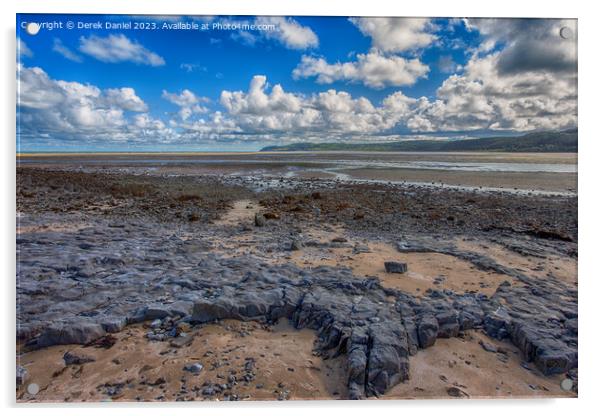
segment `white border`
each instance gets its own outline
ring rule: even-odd
[[[91,1],[55,0],[51,1],[22,0],[11,3],[5,1],[1,3],[3,62],[1,66],[3,90],[0,114],[5,135],[1,139],[3,162],[0,170],[3,191],[1,241],[4,292],[4,319],[2,351],[3,364],[1,392],[4,406],[9,407],[8,412],[42,412],[46,415],[89,414],[133,414],[137,405],[102,404],[83,406],[16,406],[14,397],[15,241],[15,184],[15,12],[65,13],[186,14],[315,15],[372,16],[570,17],[579,18],[579,128],[580,132],[579,155],[579,319],[581,331],[579,353],[580,357],[579,400],[508,400],[360,402],[315,402],[223,403],[219,405],[186,404],[146,405],[144,411],[150,415],[167,413],[188,414],[203,412],[214,414],[242,414],[248,412],[267,414],[304,414],[319,412],[344,412],[351,415],[364,414],[372,410],[402,412],[437,412],[446,416],[456,414],[502,415],[527,411],[550,414],[574,414],[594,410],[602,395],[597,391],[600,386],[601,336],[599,303],[602,275],[598,261],[601,231],[599,210],[601,173],[598,168],[602,154],[600,127],[602,120],[600,101],[600,45],[602,25],[600,13],[596,13],[596,2],[507,0],[493,2],[462,0],[397,1],[387,0],[216,0],[212,2],[205,0],[107,0]]]

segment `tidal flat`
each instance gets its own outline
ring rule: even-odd
[[[23,155],[17,159],[17,401],[69,401],[297,400],[520,397],[576,397],[578,389],[577,324],[577,216],[576,155],[570,154],[274,154]],[[404,264],[408,271],[395,273],[384,264]],[[27,391],[31,382],[41,387],[36,395]]]

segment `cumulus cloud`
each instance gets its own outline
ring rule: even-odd
[[[93,57],[103,62],[113,63],[124,62],[131,62],[142,65],[159,66],[165,65],[165,60],[157,54],[147,49],[139,43],[131,40],[123,34],[117,35],[110,35],[104,38],[94,35],[87,38],[81,36],[79,50],[84,53]]]
[[[269,26],[273,26],[274,30],[260,30],[256,31],[244,30],[237,31],[232,34],[231,38],[248,46],[254,46],[259,42],[267,40],[273,40],[281,44],[288,49],[301,50],[317,47],[319,44],[319,40],[317,36],[310,27],[302,25],[293,18],[277,17],[263,17],[259,16],[252,21],[244,20],[231,21],[223,19],[222,24],[261,25],[265,27]]]
[[[436,40],[437,36],[433,34],[434,26],[429,19],[421,18],[379,17],[367,17],[365,18],[350,18],[351,22],[356,25],[365,36],[369,36],[372,40],[372,46],[377,49],[384,52],[404,52],[426,47]]]
[[[230,117],[244,132],[292,134],[309,133],[320,134],[331,139],[344,135],[377,133],[393,127],[403,115],[407,108],[406,104],[411,101],[400,92],[384,101],[382,106],[376,107],[365,97],[353,98],[349,93],[332,89],[309,96],[287,92],[278,84],[270,88],[264,75],[255,75],[251,81],[247,92],[237,91],[223,91],[220,100]]]
[[[486,129],[524,131],[539,129],[560,129],[575,126],[577,121],[576,77],[556,74],[552,72],[540,70],[525,70],[519,73],[506,73],[500,70],[500,61],[504,55],[504,50],[482,57],[474,55],[466,66],[463,75],[451,75],[437,90],[437,99],[432,102],[424,98],[420,100],[407,124],[410,129],[418,131],[453,131]]]
[[[19,134],[23,137],[31,137],[35,139],[42,136],[50,137],[57,140],[98,141],[137,141],[152,130],[155,132],[155,139],[160,140],[170,137],[170,133],[162,123],[152,122],[149,115],[141,112],[147,111],[147,106],[141,98],[136,95],[134,89],[128,87],[103,90],[93,85],[52,79],[40,67],[29,68],[18,64],[18,75],[19,89],[18,106]],[[140,123],[143,118],[147,120],[143,127]],[[136,111],[132,119],[128,114]]]
[[[337,81],[346,81],[360,83],[373,88],[383,88],[387,86],[404,86],[413,85],[420,77],[425,77],[429,70],[428,66],[416,59],[408,59],[398,56],[385,56],[376,52],[372,52],[365,54],[357,54],[357,61],[330,64],[323,58],[318,58],[307,56],[303,56],[300,63],[293,71],[294,79],[316,77],[318,83],[327,84]]]
[[[577,28],[575,20],[549,19],[470,19],[463,21],[469,30],[478,31],[482,39],[480,45],[459,74],[454,74],[444,81],[437,91],[437,98],[432,101],[423,98],[419,100],[411,116],[406,121],[408,128],[417,131],[451,131],[489,129],[496,130],[526,131],[538,129],[561,129],[577,126],[577,55],[576,44]],[[568,28],[572,39],[563,38],[560,34],[561,28]]]
[[[146,104],[141,98],[137,96],[135,90],[129,87],[122,87],[124,88],[112,89],[108,89],[104,92],[108,106],[114,106],[128,111],[139,112],[145,112],[149,110]]]
[[[423,48],[429,45],[438,38],[430,32],[435,29],[429,19],[409,18],[350,18],[349,20],[358,27],[361,32],[372,39],[372,47],[370,51],[364,54],[357,54],[355,61],[329,63],[322,57],[303,56],[301,61],[292,73],[295,79],[315,77],[318,83],[326,84],[338,81],[346,81],[354,83],[361,83],[369,87],[378,89],[390,86],[407,86],[412,85],[420,78],[425,78],[430,68],[416,57],[410,58],[398,55],[404,53],[413,53],[419,48]]]
[[[399,132],[434,133],[492,130],[527,131],[538,129],[562,129],[577,126],[576,22],[568,20],[466,20],[467,27],[479,35],[480,44],[467,51],[468,61],[463,65],[456,64],[451,56],[443,55],[437,63],[441,70],[450,74],[437,88],[433,97],[410,97],[397,90],[378,102],[340,90],[328,89],[307,94],[286,90],[279,84],[271,85],[265,75],[254,75],[246,90],[222,90],[217,103],[186,89],[172,92],[164,90],[161,97],[174,105],[177,110],[158,119],[152,116],[146,103],[129,87],[101,89],[93,85],[51,79],[42,69],[18,65],[20,94],[18,105],[19,137],[55,137],[59,139],[195,143],[210,141],[232,143],[266,141],[331,141],[344,140],[379,141],[399,138]],[[338,81],[361,84],[374,88],[410,86],[428,74],[429,68],[412,54],[418,48],[429,45],[436,40],[430,23],[423,18],[400,30],[400,19],[386,20],[384,26],[370,26],[370,20],[353,19],[355,24],[372,37],[373,48],[343,62],[328,63],[327,58],[305,55],[293,72],[293,78],[315,78],[318,83],[329,84]],[[302,49],[302,45],[312,45],[311,36],[298,35],[275,40],[288,47]],[[565,39],[559,35],[562,27],[570,28],[576,39]],[[398,39],[396,33],[414,33],[413,39]],[[116,59],[126,60],[125,53],[112,51]],[[126,44],[146,50],[128,39]]]
[[[275,25],[277,29],[274,31],[263,31],[264,36],[269,39],[275,39],[281,43],[286,47],[290,49],[297,49],[301,50],[318,46],[318,38],[311,28],[302,25],[292,18],[278,17],[258,17],[255,24],[266,25]]]
[[[170,93],[165,90],[162,93],[162,97],[180,108],[179,113],[181,120],[187,120],[192,114],[200,114],[208,112],[207,108],[199,104],[210,100],[205,97],[200,97],[196,95],[191,91],[185,88],[180,94]]]

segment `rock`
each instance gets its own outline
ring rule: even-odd
[[[496,353],[498,352],[498,348],[495,346],[489,343],[480,340],[479,343],[484,350],[488,352]]]
[[[23,385],[28,378],[28,371],[23,367],[17,364],[16,369],[16,383],[17,387]]]
[[[66,365],[79,365],[95,361],[95,358],[82,354],[75,353],[70,351],[68,351],[63,355],[63,359]]]
[[[396,262],[392,261],[388,261],[384,263],[386,272],[389,273],[406,273],[408,269],[406,263]]]
[[[417,327],[418,338],[420,347],[424,349],[434,344],[438,335],[439,327],[437,320],[433,315],[427,315],[422,317]]]
[[[292,240],[290,249],[291,251],[295,251],[302,250],[303,246],[303,244],[301,240],[295,239],[293,240]]]
[[[171,316],[180,316],[182,317],[190,315],[192,313],[193,303],[192,301],[184,301],[180,300],[182,301],[177,301],[173,303],[168,306],[168,310]]]
[[[153,321],[159,319],[163,319],[171,315],[170,309],[168,305],[157,304],[153,304],[146,307],[144,313],[144,319],[145,321],[149,320]]]
[[[452,386],[452,387],[447,388],[447,392],[449,396],[454,397],[468,397],[468,394],[461,390],[457,387]]]
[[[186,371],[191,372],[191,373],[196,375],[200,374],[203,368],[203,365],[200,363],[195,363],[191,364],[188,364],[184,366],[183,370]]]
[[[256,227],[262,227],[266,225],[266,220],[263,214],[259,213],[256,213],[254,218],[254,222]]]
[[[54,345],[75,344],[86,344],[106,334],[106,333],[100,324],[86,323],[77,323],[75,324],[53,325],[44,330],[40,336],[37,342],[38,347],[46,347]]]
[[[122,318],[117,318],[109,319],[105,321],[102,322],[101,325],[104,330],[109,333],[115,333],[119,332],[125,327],[127,323],[127,319],[124,317],[120,317]]]

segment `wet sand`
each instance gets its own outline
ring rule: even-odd
[[[164,153],[26,154],[18,155],[18,163],[24,166],[51,167],[101,168],[106,170],[125,169],[153,174],[186,175],[255,175],[275,178],[288,176],[310,179],[336,178],[341,179],[404,182],[490,188],[569,192],[575,193],[577,189],[577,153],[505,153],[465,152],[453,153],[421,152],[281,152],[201,153]],[[433,166],[448,166],[453,169],[428,169],[429,163]],[[455,165],[461,170],[453,170]],[[411,168],[415,165],[425,167]],[[519,171],[527,168],[527,172]]]
[[[527,174],[520,172],[476,172],[415,169],[348,169],[338,171],[354,179],[374,180],[417,183],[431,183],[457,186],[497,188],[550,191],[577,192],[577,173],[571,173],[531,172]]]
[[[132,326],[116,335],[117,343],[108,349],[72,345],[55,346],[21,355],[21,364],[30,372],[30,381],[39,384],[41,392],[33,396],[27,392],[25,386],[17,391],[18,400],[52,402],[75,401],[131,401],[220,400],[233,396],[240,400],[280,400],[335,399],[344,397],[344,370],[340,360],[324,360],[312,354],[315,333],[308,329],[296,330],[284,322],[272,327],[262,327],[259,323],[225,320],[216,325],[208,325],[190,330],[191,344],[178,348],[172,347],[169,342],[149,343],[145,336],[146,330],[143,325]],[[94,358],[94,362],[66,366],[62,356],[68,351],[78,355]],[[203,395],[203,387],[230,384],[218,395]],[[185,365],[199,362],[204,366],[198,375],[183,370]],[[249,357],[253,357],[252,371],[247,371],[245,367]],[[110,388],[117,389],[116,394],[106,394]]]

